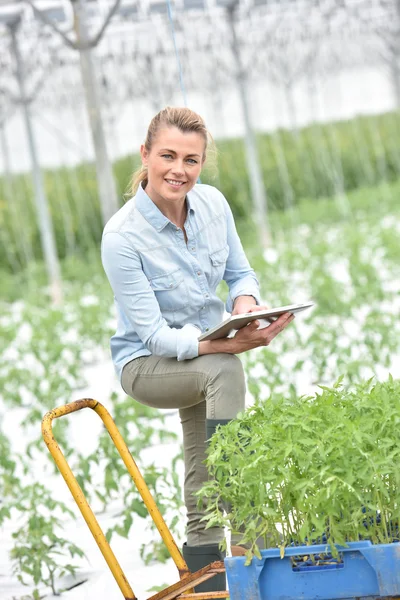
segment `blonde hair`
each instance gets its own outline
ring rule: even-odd
[[[175,127],[184,133],[191,132],[199,133],[205,140],[204,160],[206,156],[206,151],[209,145],[214,145],[213,138],[207,129],[204,121],[201,116],[188,108],[174,107],[167,106],[154,116],[149,125],[146,138],[144,145],[147,151],[150,152],[154,141],[160,129],[164,127]],[[145,188],[148,182],[147,173],[147,167],[142,165],[138,170],[134,172],[129,187],[129,194],[134,195],[142,181]]]

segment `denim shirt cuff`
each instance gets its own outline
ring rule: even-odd
[[[191,359],[198,357],[199,349],[199,343],[198,339],[201,334],[200,330],[197,326],[190,324],[186,324],[180,331],[180,335],[178,340],[177,349],[177,360],[179,361]]]

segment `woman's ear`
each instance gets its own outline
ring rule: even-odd
[[[142,160],[142,164],[143,166],[147,166],[148,158],[148,152],[144,144],[142,144],[140,148],[140,152]]]

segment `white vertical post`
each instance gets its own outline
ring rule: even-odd
[[[11,172],[11,163],[7,139],[5,127],[5,123],[4,122],[0,124],[0,142],[1,152],[3,159],[3,174],[5,186],[5,198],[11,215],[10,224],[13,236],[13,244],[18,252],[22,248],[23,257],[25,261],[25,265],[28,265],[33,256],[30,240],[25,235],[21,236],[19,224],[20,222],[20,217],[18,213],[18,208],[15,203],[13,193],[13,184]]]
[[[245,149],[247,169],[250,182],[250,189],[255,208],[256,222],[262,247],[265,248],[270,244],[270,235],[268,219],[267,201],[267,197],[261,170],[254,131],[251,122],[247,89],[246,75],[242,63],[235,25],[235,11],[238,4],[235,3],[227,7],[227,14],[231,37],[231,47],[235,65],[235,77],[239,93],[245,128]]]
[[[111,164],[108,156],[102,119],[98,84],[95,73],[93,63],[92,50],[89,45],[86,24],[85,4],[83,0],[72,1],[74,13],[74,25],[78,41],[77,46],[79,51],[81,72],[90,127],[96,159],[96,169],[102,218],[104,225],[118,209],[118,200],[116,187]]]
[[[1,151],[3,159],[3,174],[5,179],[6,189],[6,193],[7,199],[10,199],[12,194],[11,166],[9,154],[8,145],[5,132],[5,122],[0,123],[0,143]]]
[[[32,173],[34,185],[36,206],[38,217],[38,223],[40,234],[42,249],[50,284],[50,292],[53,303],[59,305],[62,301],[62,295],[61,272],[56,247],[54,231],[44,187],[43,177],[39,166],[28,101],[25,89],[24,72],[17,36],[17,30],[20,22],[19,19],[8,25],[11,36],[11,45],[15,60],[16,66],[16,75],[19,88],[20,102],[22,109],[26,130],[32,167]]]
[[[163,106],[162,96],[163,97],[161,82],[159,74],[155,60],[155,58],[152,54],[149,53],[145,54],[146,73],[146,77],[148,77],[151,84],[150,88],[151,92],[151,98],[150,98],[152,105],[157,112],[161,110]]]
[[[3,226],[0,229],[0,236],[2,239],[4,251],[12,268],[16,272],[20,269],[20,265],[16,257],[17,253],[17,246],[16,242],[19,238],[18,233],[16,230],[14,218],[10,218],[10,230]],[[10,170],[10,164],[7,141],[5,134],[5,124],[0,122],[0,149],[3,160],[3,173],[5,198],[11,213],[12,201],[12,186]]]

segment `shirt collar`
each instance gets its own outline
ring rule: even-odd
[[[140,183],[137,191],[135,197],[135,203],[136,207],[143,216],[157,231],[161,231],[170,221],[158,208],[155,204],[150,198],[144,190],[141,183]]]
[[[158,231],[161,231],[170,221],[159,209],[147,194],[140,183],[135,196],[135,206],[146,220]],[[186,198],[188,212],[194,212],[193,201],[191,202],[189,197],[190,191]]]

